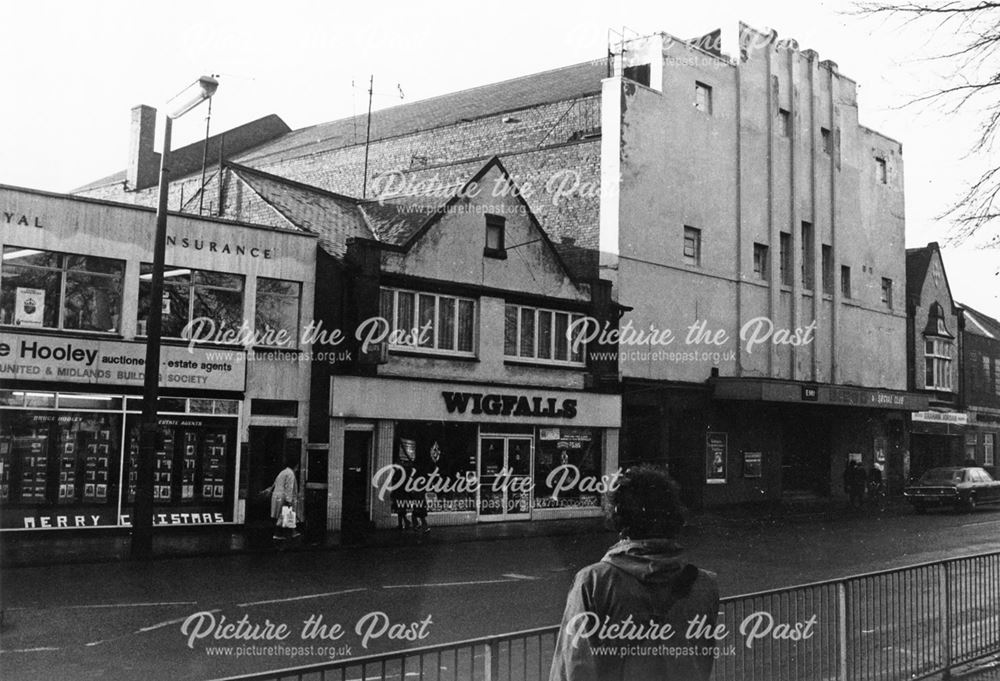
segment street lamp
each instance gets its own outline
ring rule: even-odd
[[[131,554],[133,558],[149,558],[152,552],[154,458],[158,447],[158,433],[157,410],[162,322],[162,290],[163,286],[169,185],[169,159],[171,148],[172,120],[182,116],[213,96],[218,86],[218,81],[212,76],[203,76],[170,101],[166,112],[159,184],[149,311],[147,323],[147,343],[144,373],[143,406],[140,430],[139,454],[135,500],[132,517]]]

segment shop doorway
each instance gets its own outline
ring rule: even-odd
[[[530,519],[532,499],[532,470],[534,442],[533,438],[521,436],[487,435],[479,439],[479,463],[478,520],[484,522]]]
[[[285,429],[281,427],[264,427],[250,426],[249,431],[249,458],[247,462],[247,496],[246,523],[250,526],[269,528],[272,523],[270,515],[270,496],[260,494],[272,484],[284,465],[285,439]]]
[[[367,430],[349,430],[344,433],[344,453],[341,526],[344,537],[363,532],[369,523],[368,505],[369,473],[369,463],[371,454],[372,432]]]
[[[828,496],[831,490],[830,479],[830,421],[828,416],[817,410],[805,409],[791,409],[783,416],[786,420],[783,436],[782,471],[782,490],[784,494],[804,494],[822,496]]]

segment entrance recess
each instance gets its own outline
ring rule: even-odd
[[[480,437],[479,470],[478,518],[482,522],[530,519],[532,499],[531,485],[532,481],[533,438],[520,436],[489,435]]]

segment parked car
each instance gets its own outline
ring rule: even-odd
[[[905,488],[904,495],[919,514],[930,507],[943,506],[951,506],[957,509],[973,510],[980,504],[1000,503],[1000,482],[995,479],[981,467],[942,467],[927,470],[917,482]]]

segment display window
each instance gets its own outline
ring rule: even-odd
[[[165,266],[161,305],[162,315],[162,336],[169,338],[181,338],[188,323],[199,318],[213,321],[216,329],[239,329],[243,322],[244,277],[240,275],[170,266]],[[140,270],[138,313],[138,335],[145,335],[150,306],[150,294],[153,266],[142,262]]]
[[[407,491],[404,485],[392,493],[397,506],[402,499],[424,501],[429,512],[455,511],[476,511],[476,485],[478,427],[474,424],[435,422],[401,421],[396,423],[393,463],[396,468],[396,477],[405,474],[420,490]]]
[[[161,524],[197,524],[231,522],[234,494],[236,439],[236,419],[197,417],[187,415],[159,415],[159,442],[155,453],[153,490],[154,522]],[[134,505],[137,481],[141,414],[129,414],[126,421],[127,449],[124,465],[126,485],[122,513],[129,519]]]
[[[3,410],[0,432],[0,525],[3,529],[88,527],[117,524],[122,414],[62,410]]]
[[[110,395],[0,390],[0,529],[53,529],[128,525],[135,496],[140,418],[141,399]],[[238,400],[171,398],[158,401],[160,437],[154,463],[154,523],[161,525],[222,523],[233,521]]]
[[[593,490],[595,482],[601,480],[603,465],[601,430],[594,428],[566,427],[539,427],[537,431],[535,466],[535,485],[534,508],[588,508],[601,506],[601,495]]]

